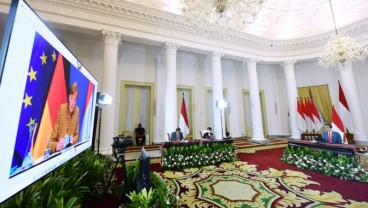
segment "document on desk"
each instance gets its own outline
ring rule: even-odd
[[[70,135],[66,134],[64,138],[64,140],[63,149],[67,147],[68,147],[69,144],[71,140],[72,136],[73,135]]]

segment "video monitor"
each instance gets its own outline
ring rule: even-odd
[[[93,134],[94,113],[97,89],[97,82],[73,53],[62,43],[29,6],[24,0],[13,0],[9,12],[0,53],[0,180],[0,203],[91,146]]]

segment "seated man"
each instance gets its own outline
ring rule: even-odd
[[[180,127],[176,128],[176,131],[171,133],[171,141],[175,141],[179,142],[179,141],[183,140],[183,135],[180,128],[178,128]]]
[[[342,139],[340,134],[338,132],[332,131],[332,126],[331,124],[327,124],[326,123],[325,128],[326,131],[322,133],[322,135],[324,142],[329,143],[337,144],[341,144],[342,143]]]
[[[213,139],[214,137],[213,133],[212,132],[211,133],[212,129],[213,128],[209,127],[208,126],[207,131],[203,136],[203,138]]]
[[[139,146],[143,146],[145,143],[146,138],[145,134],[145,130],[142,126],[141,123],[139,123],[137,128],[135,129],[136,145]],[[141,143],[139,143],[139,138],[141,138]]]

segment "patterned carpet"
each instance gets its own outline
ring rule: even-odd
[[[187,169],[180,171],[166,171],[160,174],[167,180],[170,185],[174,186],[177,191],[177,195],[181,198],[182,203],[181,207],[242,207],[308,207],[368,207],[368,203],[360,202],[343,198],[340,194],[334,191],[324,192],[307,188],[312,185],[318,186],[318,183],[309,179],[310,177],[302,172],[289,170],[279,171],[271,168],[261,171],[257,171],[256,165],[251,165],[241,161],[229,163],[224,163],[219,166],[209,166],[198,169],[198,168]]]

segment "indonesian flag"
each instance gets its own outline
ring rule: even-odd
[[[305,132],[307,128],[306,125],[305,116],[303,112],[302,100],[298,98],[297,99],[297,125],[298,129],[302,132]]]
[[[339,84],[339,107],[341,118],[345,127],[347,128],[349,132],[352,132],[353,130],[353,125],[352,118],[344,93],[342,88],[340,82],[338,82]]]
[[[333,110],[332,113],[332,130],[336,132],[340,133],[342,140],[343,138],[344,130],[344,126],[342,121],[340,117],[333,106],[332,109]]]
[[[186,110],[185,100],[184,98],[184,94],[183,92],[182,100],[181,111],[179,123],[179,129],[180,127],[182,134],[183,132],[183,138],[187,138],[186,137],[189,133],[190,132],[188,118]]]
[[[309,103],[311,107],[312,113],[314,119],[315,127],[316,131],[318,131],[323,127],[319,112],[315,104],[314,100],[310,99],[312,100],[309,100]]]
[[[308,132],[312,132],[312,131],[314,128],[315,127],[314,122],[313,116],[311,112],[309,103],[307,99],[305,97],[303,107],[303,111],[305,115],[306,124],[307,130]]]

